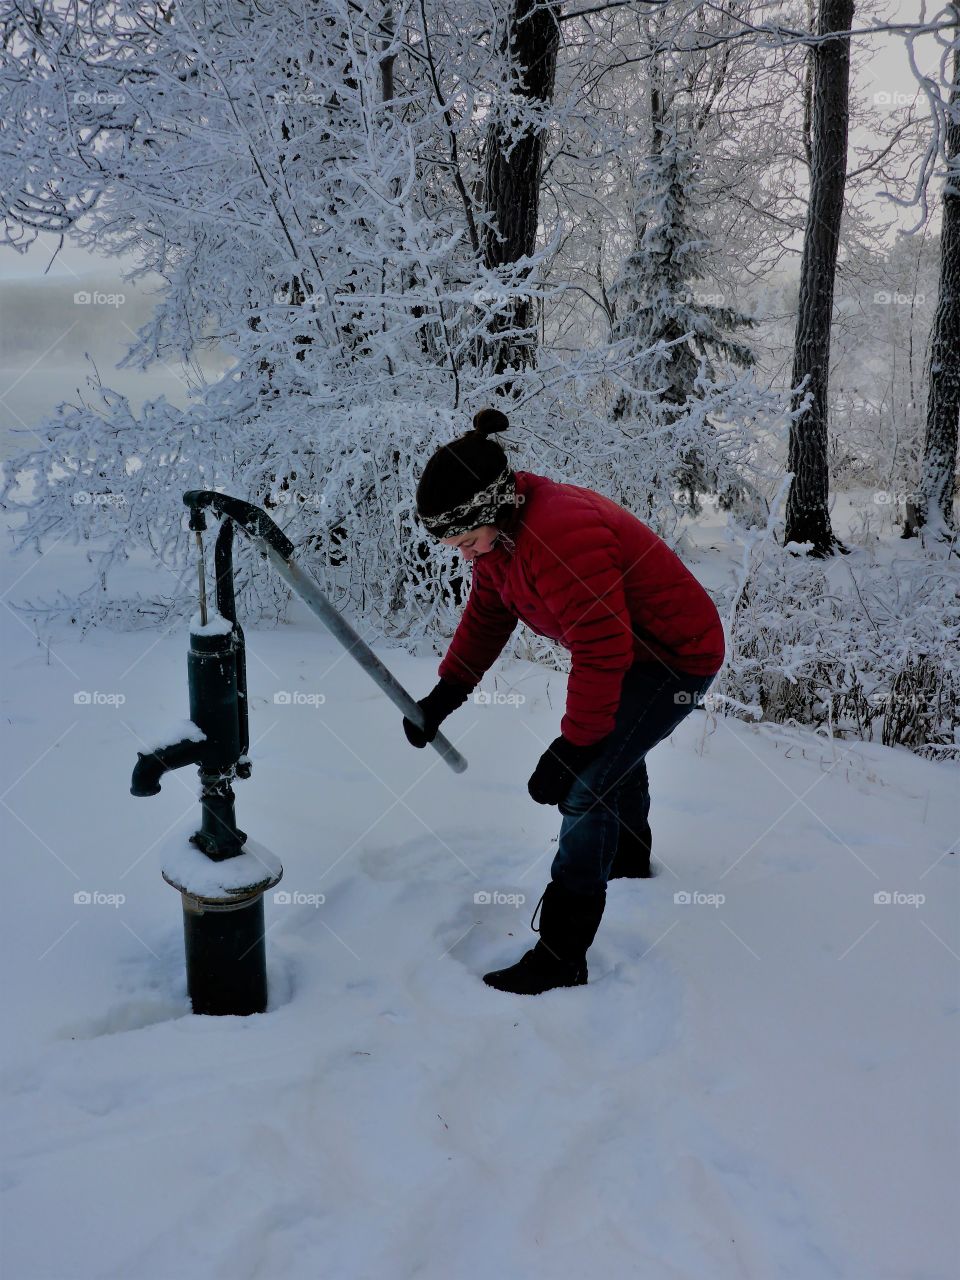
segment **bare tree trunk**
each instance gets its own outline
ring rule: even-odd
[[[381,82],[381,101],[385,104],[391,103],[394,98],[394,66],[396,59],[396,54],[387,53],[380,62]],[[385,45],[388,49],[395,32],[395,23],[392,0],[385,0],[383,7],[383,17],[380,24],[380,29],[386,37]]]
[[[827,403],[831,325],[835,276],[845,185],[849,106],[849,37],[841,36],[810,47],[813,71],[810,190],[802,258],[792,386],[809,377],[804,390],[813,397],[807,410],[791,423],[788,466],[793,475],[787,501],[785,541],[812,542],[811,554],[820,557],[847,550],[831,530],[828,508]],[[854,0],[820,0],[816,35],[850,30],[854,11]],[[794,410],[803,396],[794,398]]]
[[[494,224],[483,227],[482,243],[485,265],[492,269],[532,254],[536,244],[544,131],[528,125],[512,146],[509,128],[509,109],[503,104],[487,130],[483,200]],[[559,36],[559,0],[515,0],[500,45],[501,53],[509,51],[510,62],[517,78],[514,93],[534,105],[553,101]],[[534,321],[529,300],[519,299],[494,325],[498,334],[481,354],[491,358],[496,374],[513,367],[529,366],[535,360],[534,335],[513,336],[507,331],[528,330]]]
[[[928,370],[928,398],[923,460],[913,526],[906,529],[904,537],[927,526],[948,538],[956,533],[953,510],[960,413],[960,35],[958,31],[954,47],[953,80],[950,96],[945,151],[949,163],[943,195],[938,298],[932,329]],[[960,23],[960,6],[954,2],[951,7],[954,18]]]

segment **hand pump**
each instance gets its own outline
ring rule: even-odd
[[[304,571],[292,562],[294,545],[261,508],[219,492],[194,490],[184,493],[198,550],[199,613],[191,625],[188,670],[190,717],[199,734],[138,755],[130,789],[136,797],[159,794],[161,777],[169,770],[197,764],[201,783],[201,827],[189,840],[215,864],[243,857],[241,874],[224,875],[219,891],[189,884],[190,875],[163,870],[164,878],[181,892],[188,989],[194,1013],[241,1014],[263,1012],[267,1006],[263,893],[281,880],[282,869],[275,860],[260,859],[254,850],[244,847],[248,836],[236,826],[232,780],[251,777],[244,635],[236,619],[232,549],[234,525],[241,529],[391,700],[413,723],[423,727],[422,710]],[[206,508],[222,519],[215,546],[216,617],[209,619],[202,543]],[[439,732],[431,744],[456,773],[465,770],[468,762]]]

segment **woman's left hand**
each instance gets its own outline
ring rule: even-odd
[[[601,752],[605,740],[585,746],[578,746],[561,735],[554,740],[543,754],[528,782],[529,795],[538,803],[550,805],[559,804],[566,798],[578,773]]]

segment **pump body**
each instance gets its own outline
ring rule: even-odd
[[[184,739],[138,755],[130,791],[137,796],[157,795],[163,775],[169,770],[196,764],[201,778],[201,828],[189,839],[210,861],[224,867],[220,893],[200,893],[187,874],[162,874],[182,894],[188,986],[195,1013],[250,1013],[265,1010],[267,1001],[263,936],[263,893],[281,880],[282,867],[265,849],[255,853],[244,845],[249,838],[236,826],[232,780],[250,777],[248,717],[244,637],[236,618],[232,557],[233,529],[238,526],[396,707],[415,724],[423,728],[423,710],[322,592],[314,579],[293,562],[294,545],[263,509],[216,490],[190,490],[183,494],[198,547],[199,625],[191,628],[188,673],[191,718],[202,737]],[[208,625],[202,537],[207,507],[222,521],[215,546],[217,619]],[[429,744],[456,774],[464,772],[468,762],[441,732]],[[243,874],[228,875],[226,870],[233,859]]]
[[[181,892],[188,991],[194,1013],[244,1015],[266,1011],[268,1001],[264,931],[263,893],[280,880],[283,871],[276,863],[257,862],[244,847],[248,835],[236,825],[233,779],[251,776],[244,636],[235,615],[232,554],[233,522],[227,517],[221,524],[215,548],[217,617],[208,623],[200,533],[206,527],[203,509],[191,509],[191,527],[196,532],[200,556],[200,614],[191,630],[187,664],[190,716],[202,739],[187,738],[138,755],[130,790],[136,796],[158,795],[166,771],[196,764],[201,784],[201,825],[189,840],[209,860],[218,863],[245,856],[253,864],[248,883],[235,884],[236,877],[227,877],[231,887],[218,892],[200,891],[189,880],[164,870],[164,878]]]

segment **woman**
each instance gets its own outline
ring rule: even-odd
[[[624,508],[594,491],[511,468],[500,445],[488,437],[509,427],[503,412],[488,408],[476,414],[472,431],[435,451],[425,466],[416,494],[418,518],[431,534],[473,563],[471,591],[462,618],[439,668],[439,683],[420,703],[426,729],[403,722],[408,741],[420,748],[433,739],[442,720],[465,701],[503,648],[519,620],[570,650],[572,660],[560,733],[542,755],[527,784],[531,797],[540,804],[558,805],[563,818],[550,881],[540,901],[539,942],[513,966],[484,975],[486,984],[523,995],[587,983],[586,954],[603,916],[608,878],[650,875],[646,753],[685,718],[715,678],[726,654],[721,619],[709,595],[663,540]]]

